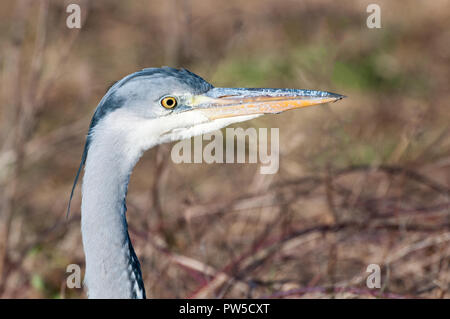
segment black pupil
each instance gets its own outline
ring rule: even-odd
[[[167,105],[169,106],[173,106],[174,102],[174,100],[172,99],[168,99],[166,102]]]

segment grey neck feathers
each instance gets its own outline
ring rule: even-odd
[[[131,243],[128,231],[125,200],[129,178],[133,168],[140,156],[141,152],[133,152],[121,148],[122,142],[113,136],[106,136],[102,132],[92,139],[87,156],[82,188],[82,211],[81,226],[86,263],[85,281],[88,291],[89,298],[145,298],[145,292],[139,262]]]

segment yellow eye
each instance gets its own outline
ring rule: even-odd
[[[177,100],[173,97],[166,97],[162,99],[161,98],[160,104],[165,108],[170,109],[174,108],[177,104]]]

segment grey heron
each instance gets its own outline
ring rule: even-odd
[[[324,91],[291,89],[217,88],[188,70],[164,67],[144,69],[129,75],[115,83],[107,92],[98,105],[91,121],[80,165],[72,189],[68,210],[80,174],[84,166],[84,174],[82,186],[81,221],[82,238],[86,264],[84,281],[89,298],[142,298],[146,297],[139,261],[135,253],[129,236],[126,215],[126,198],[129,179],[133,169],[143,152],[159,144],[187,138],[214,131],[234,123],[250,120],[264,114],[279,113],[288,110],[340,100],[344,96]]]

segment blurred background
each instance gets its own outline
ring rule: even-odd
[[[140,259],[148,298],[450,298],[450,110],[450,1],[375,1],[381,8],[381,29],[369,29],[366,25],[368,1],[294,0],[205,1],[195,0],[143,1],[15,1],[5,0],[0,7],[0,298],[85,298],[84,290],[66,288],[67,264],[85,265],[80,232],[80,187],[76,190],[69,219],[65,215],[73,179],[79,164],[90,119],[98,102],[112,83],[139,69],[165,65],[188,68],[216,86],[309,88],[335,92],[349,96],[338,103],[267,116],[239,125],[245,127],[280,127],[280,171],[274,175],[259,175],[259,164],[174,164],[170,158],[171,143],[148,151],[139,162],[131,178],[127,201],[130,235]],[[71,29],[66,27],[66,6],[78,2],[82,13],[82,29]],[[381,266],[381,289],[369,289],[366,285],[368,264]]]

